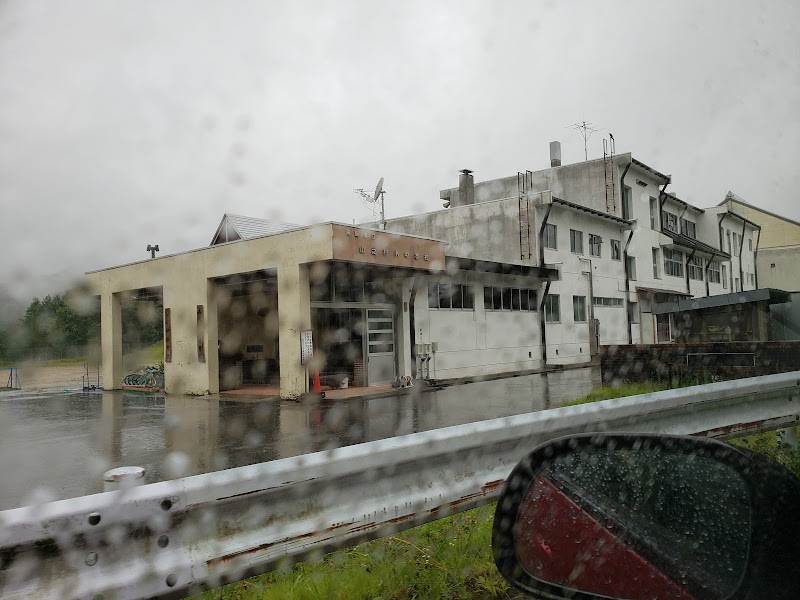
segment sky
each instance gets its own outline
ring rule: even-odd
[[[457,185],[458,169],[471,168],[478,181],[549,167],[549,141],[561,140],[564,164],[583,160],[583,139],[569,126],[584,119],[601,129],[589,139],[589,159],[602,156],[602,138],[613,132],[618,153],[626,152],[673,178],[670,190],[701,208],[718,204],[729,189],[751,203],[800,221],[800,61],[800,2],[786,1],[553,2],[523,1],[356,2],[163,0],[0,0],[0,313],[79,281],[87,271],[147,258],[146,245],[158,243],[163,255],[208,245],[225,212],[295,223],[366,220],[372,216],[352,189],[371,188],[384,176],[387,217],[440,209],[439,190]]]

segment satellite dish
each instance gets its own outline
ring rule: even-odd
[[[376,186],[373,198],[374,203],[375,201],[376,203],[378,199],[383,190],[384,177],[381,177],[378,182]]]

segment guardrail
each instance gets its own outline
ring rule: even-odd
[[[401,530],[494,500],[507,474],[522,456],[547,439],[579,432],[633,431],[726,437],[796,425],[800,419],[800,371],[678,389],[473,423],[149,485],[0,512],[0,595],[27,598],[105,598],[176,597],[250,576],[321,553]]]

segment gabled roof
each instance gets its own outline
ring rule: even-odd
[[[719,203],[718,206],[724,206],[728,201],[732,201],[748,207],[756,211],[760,212],[796,225],[800,226],[800,222],[794,220],[770,211],[749,203],[731,191],[728,191],[724,200]]]
[[[301,228],[301,225],[276,222],[257,218],[225,213],[210,244],[214,245],[242,239],[245,240],[272,235]]]

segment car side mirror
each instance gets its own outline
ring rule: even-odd
[[[781,466],[763,456],[719,442],[692,437],[620,434],[594,434],[558,439],[537,448],[513,469],[502,490],[494,518],[492,541],[494,558],[499,571],[514,587],[538,599],[617,598],[621,599],[730,600],[765,598],[800,598],[800,516],[800,481]]]

